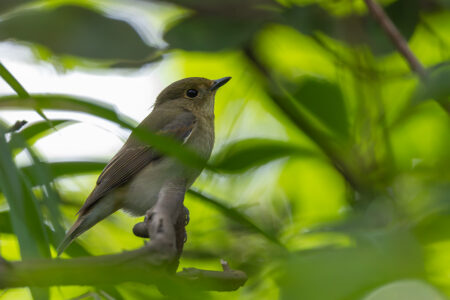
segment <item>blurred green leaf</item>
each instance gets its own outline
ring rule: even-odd
[[[309,137],[320,149],[328,158],[336,169],[347,181],[355,190],[363,191],[366,187],[365,179],[357,175],[358,170],[349,162],[346,156],[348,151],[347,147],[347,143],[343,143],[342,139],[338,136],[332,135],[325,131],[312,121],[298,99],[297,99],[279,82],[275,82],[276,86],[273,86],[269,93],[274,103],[295,126]]]
[[[101,172],[106,165],[106,162],[84,161],[71,161],[67,162],[41,162],[40,164],[46,168],[53,178],[58,178],[67,176],[71,176],[84,174],[88,173]],[[21,167],[20,169],[22,173],[26,176],[32,186],[36,186],[44,184],[46,181],[39,173],[34,172],[34,164],[29,166]]]
[[[281,299],[337,299],[356,300],[375,287],[396,280],[416,278],[420,279],[425,277],[425,269],[420,246],[408,232],[394,232],[380,232],[371,236],[367,235],[365,240],[359,240],[355,246],[338,249],[325,249],[310,251],[305,251],[292,255],[280,269],[285,274],[279,278],[281,289]]]
[[[322,32],[330,37],[347,42],[352,45],[368,44],[375,55],[383,55],[396,50],[392,43],[371,15],[367,14],[363,16],[354,15],[342,17],[332,15],[318,4],[312,4],[303,6],[293,6],[283,12],[281,22],[293,27],[305,34],[311,36],[318,32]],[[386,13],[397,27],[405,39],[409,40],[412,36],[420,20],[419,15],[420,6],[419,0],[398,0],[388,5],[384,8]]]
[[[106,165],[106,162],[84,161],[69,161],[67,162],[58,162],[44,163],[53,177],[58,178],[68,176],[79,175],[89,173],[97,172],[101,172]],[[35,176],[32,172],[33,166],[26,166],[21,169],[30,179],[33,185],[37,185],[42,184],[42,178],[39,176]]]
[[[238,141],[225,146],[212,160],[211,167],[227,172],[241,172],[250,168],[260,166],[277,159],[290,156],[317,156],[318,154],[312,151],[288,142],[266,139],[253,138]]]
[[[224,1],[216,0],[207,1],[191,0],[170,0],[169,2],[184,6],[195,11],[193,14],[181,20],[170,27],[164,36],[165,40],[170,44],[171,48],[177,48],[192,51],[217,51],[235,49],[245,45],[249,43],[264,24],[273,19],[276,15],[276,10],[282,8],[276,1],[268,0],[249,0],[245,1],[233,0]]]
[[[28,93],[25,89],[17,80],[0,61],[0,75],[6,82],[17,94],[19,96],[24,98],[29,97]],[[44,119],[48,121],[48,120],[44,113],[39,109],[35,109],[38,114]],[[0,19],[0,23],[1,25],[1,21]]]
[[[148,45],[144,42],[134,28],[125,21],[109,18],[98,12],[84,7],[72,5],[53,7],[41,7],[20,12],[0,21],[0,40],[11,39],[34,43],[45,46],[57,55],[69,55],[94,59],[144,61],[155,54],[156,48]]]
[[[17,7],[28,2],[31,2],[31,0],[4,0],[0,1],[0,12],[3,12]]]
[[[1,211],[0,214],[0,232],[2,233],[13,234],[12,223],[9,211]]]
[[[0,137],[0,167],[1,175],[0,186],[9,204],[13,229],[19,240],[21,254],[23,258],[49,257],[50,253],[48,247],[47,236],[44,230],[42,217],[38,207],[37,200],[31,191],[31,187],[27,185],[22,175],[15,165],[9,148],[4,137],[5,128],[0,128],[1,132]]]
[[[40,184],[41,197],[48,213],[48,218],[51,223],[56,236],[60,239],[64,238],[65,232],[64,228],[62,225],[62,216],[58,206],[61,202],[59,195],[55,188],[53,179],[46,164],[42,162],[38,155],[27,143],[23,135],[19,134],[14,134],[16,145],[20,148],[26,149],[31,159],[32,163],[29,169],[29,174],[23,173],[25,175],[32,175],[32,177],[39,178]],[[35,134],[38,132],[32,129],[28,134]],[[26,176],[27,182],[30,182],[30,177]],[[47,122],[47,126],[54,126]]]
[[[40,188],[42,192],[42,196],[43,202],[47,210],[48,214],[48,219],[52,225],[54,231],[59,240],[63,239],[65,232],[64,228],[62,224],[62,215],[59,206],[61,202],[60,196],[55,187],[54,181],[45,163],[43,163],[30,147],[26,147],[32,158],[33,164],[31,168],[31,172],[35,177],[39,177],[42,182],[42,186]]]
[[[6,68],[1,62],[0,65],[0,75],[15,92],[21,97],[28,97],[29,95],[28,93],[23,87],[16,79]]]
[[[0,233],[7,234],[14,234],[11,224],[11,217],[9,211],[2,211],[0,214]],[[72,257],[91,256],[91,254],[80,244],[78,240],[74,240],[71,246],[64,252]],[[45,224],[45,228],[51,244],[55,248],[58,246],[61,240],[49,226],[49,225]]]
[[[285,10],[282,15],[282,19],[284,23],[295,28],[306,35],[313,35],[317,31],[323,32],[331,37],[340,37],[340,29],[343,25],[343,21],[331,15],[324,9],[318,5],[312,4],[313,5],[299,6],[293,6],[290,8]]]
[[[257,225],[248,217],[242,213],[235,209],[228,206],[221,201],[210,196],[208,196],[201,192],[193,189],[187,191],[188,195],[192,196],[205,203],[207,203],[213,206],[226,216],[244,226],[256,233],[260,234],[270,241],[283,248],[284,248],[283,244],[281,243],[275,235],[261,228]]]
[[[444,300],[448,299],[441,294],[437,289],[423,281],[415,280],[403,280],[387,284],[375,290],[361,300],[397,300],[401,299],[416,300],[423,300],[427,299],[432,300]]]
[[[0,123],[0,186],[8,203],[11,216],[11,222],[14,233],[17,237],[19,242],[20,252],[22,259],[39,258],[50,258],[50,250],[48,246],[48,238],[44,226],[43,220],[35,197],[30,186],[17,168],[12,158],[12,153],[6,141],[5,136],[7,129]],[[49,299],[49,288],[32,288],[30,289],[34,299]]]
[[[220,15],[220,16],[237,17],[241,18],[244,17],[250,18],[247,20],[252,20],[256,17],[260,18],[264,16],[269,16],[275,8],[282,7],[275,0],[247,0],[244,2],[240,0],[229,0],[225,1],[221,0],[211,0],[207,1],[201,0],[163,0],[163,2],[169,2],[201,13],[215,16]]]
[[[234,19],[218,16],[212,16],[194,15],[183,20],[168,30],[163,38],[169,43],[172,48],[178,48],[190,51],[216,51],[233,49],[243,45],[250,41],[252,37],[261,27],[262,21],[249,22],[245,19]]]
[[[450,114],[450,86],[448,83],[450,76],[450,66],[445,65],[445,66],[437,68],[431,72],[425,84],[419,84],[412,99],[412,103],[415,105],[421,102],[426,100],[433,99],[440,103]]]
[[[331,82],[317,78],[307,76],[309,77],[303,77],[301,82],[297,83],[294,88],[290,93],[304,108],[322,123],[331,131],[342,137],[347,138],[349,134],[348,130],[349,125],[347,113],[343,96],[339,86]]]
[[[11,136],[9,143],[10,148],[16,153],[20,152],[23,148],[19,140],[22,139],[29,145],[33,145],[37,140],[50,134],[54,132],[55,128],[62,128],[69,125],[73,124],[77,122],[76,120],[60,120],[50,120],[50,123],[46,121],[39,121],[28,125],[19,132],[14,132]]]
[[[6,96],[0,97],[0,109],[50,109],[82,112],[108,120],[128,129],[133,130],[137,137],[146,143],[150,144],[163,153],[167,154],[176,158],[185,164],[192,167],[203,168],[206,164],[205,160],[192,150],[185,147],[178,142],[171,138],[159,135],[144,129],[136,128],[132,121],[124,116],[117,113],[113,107],[104,104],[93,100],[89,100],[61,95],[31,95],[31,98],[22,99],[16,96]]]

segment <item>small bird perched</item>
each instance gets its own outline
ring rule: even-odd
[[[132,133],[123,146],[107,165],[100,175],[94,188],[79,211],[77,220],[67,233],[57,250],[58,256],[77,237],[100,221],[121,208],[135,216],[141,216],[154,206],[158,199],[158,195],[164,184],[174,178],[182,178],[187,190],[201,173],[201,169],[189,168],[174,158],[163,155],[150,146],[139,141]],[[201,156],[206,159],[210,157],[214,143],[214,100],[217,89],[229,81],[232,77],[226,77],[216,80],[197,77],[191,77],[174,82],[163,90],[157,98],[152,111],[138,126],[149,130],[158,134],[172,137],[194,150]]]

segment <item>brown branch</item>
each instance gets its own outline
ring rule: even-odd
[[[412,71],[416,72],[423,82],[426,78],[426,71],[424,67],[417,58],[414,54],[409,47],[407,42],[394,24],[384,11],[382,7],[377,3],[373,0],[364,0],[369,11],[373,17],[379,24],[402,56],[406,59]]]

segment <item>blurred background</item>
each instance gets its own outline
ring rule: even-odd
[[[191,214],[181,266],[220,270],[220,259],[226,259],[232,268],[245,271],[249,278],[245,286],[234,292],[201,294],[203,299],[440,299],[450,298],[450,0],[378,0],[425,67],[428,79],[420,81],[368,12],[363,0],[51,0],[0,0],[0,150],[0,255],[7,260],[56,257],[54,250],[92,188],[105,163],[117,152],[130,132],[122,122],[134,126],[148,114],[158,93],[167,85],[183,77],[198,76],[213,79],[229,76],[233,78],[216,96],[216,143],[210,163],[214,168],[204,171],[184,201]],[[115,253],[140,248],[144,241],[131,233],[132,226],[142,220],[118,212],[81,236],[64,254],[64,258]],[[154,286],[125,282],[114,287],[53,287],[49,289],[3,289],[0,299],[165,299]],[[18,119],[29,122],[17,131],[10,128]]]

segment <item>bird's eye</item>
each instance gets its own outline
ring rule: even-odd
[[[191,98],[193,98],[197,96],[198,95],[198,91],[194,89],[189,89],[188,91],[187,89],[186,95]]]

